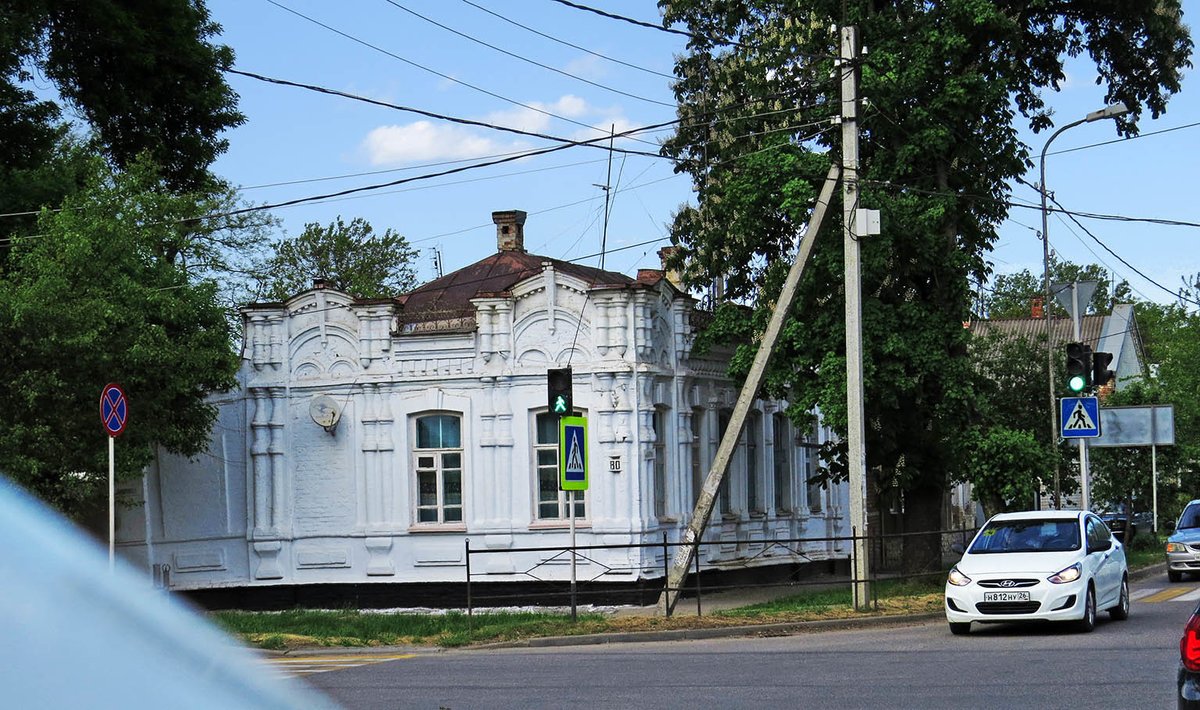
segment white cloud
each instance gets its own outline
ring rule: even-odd
[[[600,58],[593,55],[583,55],[569,62],[563,69],[567,73],[592,79],[605,78],[608,74],[608,65],[602,63]]]
[[[445,124],[427,119],[407,124],[379,126],[371,130],[362,141],[362,148],[372,166],[397,165],[443,159],[464,159],[509,152],[528,148],[528,142],[519,140],[503,140],[503,135],[488,129]],[[492,124],[532,132],[554,132],[558,135],[568,135],[577,140],[608,136],[608,126],[616,123],[618,133],[634,126],[620,114],[619,108],[601,108],[590,105],[582,98],[568,93],[552,102],[529,102],[529,108],[519,106],[489,114],[481,120]],[[552,117],[548,114],[583,120],[598,127],[569,132],[564,129],[551,130]]]
[[[552,117],[546,114],[554,114],[571,118],[578,118],[595,110],[582,98],[568,94],[551,103],[539,102],[526,102],[530,108],[518,106],[489,114],[485,120],[498,125],[534,132],[544,132],[549,125]]]
[[[464,127],[441,125],[424,120],[405,125],[379,126],[368,133],[362,144],[372,165],[392,165],[441,159],[456,159],[469,158],[503,152],[510,147],[477,135]]]

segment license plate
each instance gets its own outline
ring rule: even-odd
[[[1001,591],[997,592],[984,592],[984,602],[1026,602],[1030,601],[1030,593],[1027,591]]]

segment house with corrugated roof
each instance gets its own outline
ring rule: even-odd
[[[1044,341],[1046,334],[1050,334],[1051,347],[1059,352],[1069,342],[1082,342],[1094,352],[1107,352],[1114,356],[1108,367],[1116,373],[1116,377],[1097,391],[1101,401],[1109,392],[1122,389],[1131,383],[1146,376],[1145,355],[1132,304],[1114,304],[1110,314],[1083,314],[1080,320],[1080,335],[1076,339],[1073,320],[1066,316],[1045,317],[1039,300],[1031,310],[1031,318],[977,319],[964,324],[975,336],[985,336],[997,333],[1006,338],[1021,338]],[[946,521],[954,525],[981,521],[982,511],[972,499],[969,484],[960,484],[950,489],[944,509]],[[1046,509],[1052,506],[1052,491],[1042,493],[1041,503]],[[1078,500],[1064,495],[1064,506],[1078,505]]]
[[[526,212],[494,212],[497,252],[394,299],[356,299],[321,282],[283,302],[247,305],[239,390],[212,399],[220,411],[208,451],[191,461],[163,453],[126,495],[142,503],[121,511],[117,546],[123,556],[148,569],[169,569],[169,588],[184,590],[274,589],[282,600],[291,592],[332,585],[400,604],[410,583],[463,583],[468,569],[493,583],[567,579],[567,555],[517,548],[565,546],[569,541],[570,505],[559,485],[557,417],[547,409],[547,370],[570,367],[575,411],[588,419],[589,486],[574,505],[579,545],[660,544],[656,547],[596,549],[581,557],[579,579],[635,584],[663,578],[665,541],[679,541],[736,400],[737,389],[726,375],[730,351],[693,352],[693,340],[706,315],[664,270],[643,270],[635,277],[525,252]],[[816,448],[830,435],[826,429],[804,432],[789,424],[782,401],[756,401],[700,550],[702,570],[731,570],[846,558],[849,549],[831,541],[776,546],[771,541],[848,535],[846,486],[808,485],[817,472]],[[467,545],[488,554],[467,556]]]

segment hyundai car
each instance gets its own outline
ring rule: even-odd
[[[1169,536],[1166,546],[1166,555],[1168,566],[1167,574],[1171,582],[1180,582],[1185,573],[1200,573],[1200,500],[1192,500],[1187,504],[1176,523],[1174,532]]]
[[[1064,621],[1073,623],[1080,631],[1091,631],[1095,626],[1098,610],[1106,610],[1114,621],[1128,618],[1130,605],[1127,562],[1124,548],[1098,516],[1088,511],[1032,511],[994,515],[980,530],[958,563],[950,570],[945,587],[945,613],[952,634],[968,634],[972,622]]]

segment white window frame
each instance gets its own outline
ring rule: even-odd
[[[747,511],[752,514],[756,513],[761,514],[764,509],[762,498],[763,490],[759,460],[759,453],[762,430],[762,413],[756,410],[751,410],[748,414],[743,434],[745,450],[746,491]]]
[[[694,407],[691,411],[691,428],[692,440],[690,446],[690,462],[693,493],[692,500],[693,506],[699,499],[706,473],[703,467],[704,437],[704,427],[706,410],[702,407]]]
[[[465,451],[462,443],[465,438],[464,418],[461,412],[449,411],[429,411],[411,415],[411,456],[413,495],[413,525],[419,527],[465,527]],[[453,417],[458,423],[458,447],[443,446],[426,448],[419,448],[419,421],[434,417]],[[433,472],[436,489],[436,500],[432,503],[422,503],[422,474]],[[458,502],[448,501],[452,488],[447,475],[456,471],[458,475]],[[421,520],[422,511],[435,511],[436,520]],[[458,457],[458,468],[452,466],[454,456]],[[457,520],[451,514],[447,520],[448,514],[457,511]]]
[[[530,459],[532,470],[532,503],[531,518],[532,524],[539,526],[569,526],[569,506],[567,492],[559,489],[559,456],[557,415],[552,414],[548,409],[530,411]],[[577,522],[588,520],[589,509],[586,491],[575,491],[575,518]],[[540,433],[538,422],[540,417],[549,417],[555,420],[554,441],[544,442],[539,439]],[[542,500],[542,476],[553,474],[556,495],[554,500]],[[542,505],[555,505],[555,516],[543,517]],[[540,459],[541,452],[553,452],[553,466],[549,465],[549,459]],[[586,416],[582,412],[575,410],[573,416]]]
[[[790,514],[793,507],[792,491],[793,475],[791,465],[789,423],[785,414],[779,412],[772,414],[773,437],[772,448],[772,460],[774,487],[774,506],[777,514]]]
[[[813,484],[812,480],[818,472],[819,466],[820,426],[814,422],[810,433],[805,433],[802,445],[804,452],[804,480],[806,503],[808,509],[811,514],[821,514],[825,508],[823,498],[824,488],[819,484]]]
[[[657,518],[664,518],[668,515],[667,498],[667,426],[669,409],[660,406],[655,408],[651,415],[651,427],[655,435],[653,446],[652,477],[654,492],[654,513]]]

